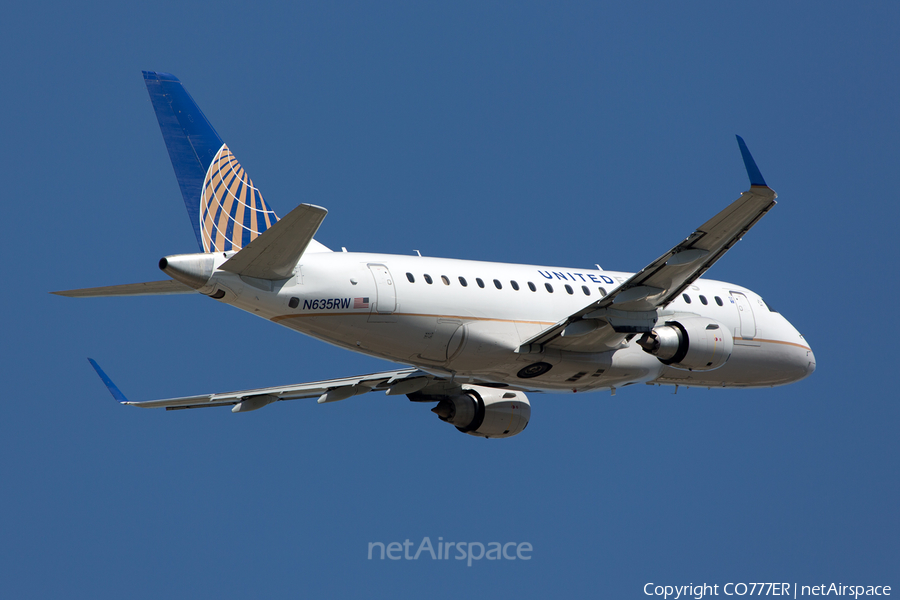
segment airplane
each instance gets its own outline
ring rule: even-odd
[[[88,359],[114,398],[125,405],[172,410],[231,405],[233,413],[255,411],[277,401],[313,398],[324,404],[371,392],[408,396],[411,401],[436,404],[431,411],[463,433],[484,438],[507,438],[523,432],[532,414],[527,394],[615,390],[637,384],[716,388],[756,388],[790,384],[811,375],[817,366],[810,345],[788,321],[753,291],[735,284],[699,278],[775,205],[776,192],[769,188],[741,136],[736,137],[750,183],[749,190],[639,272],[515,264],[331,250],[313,239],[328,212],[322,207],[303,203],[279,219],[179,80],[169,73],[144,71],[143,75],[201,253],[164,256],[158,264],[169,280],[54,292],[66,297],[102,297],[198,293],[328,343],[406,366],[395,370],[307,383],[149,401],[129,401],[94,359]]]

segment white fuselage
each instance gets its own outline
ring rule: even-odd
[[[436,374],[453,375],[456,381],[495,382],[526,390],[583,391],[614,388],[635,383],[654,383],[712,387],[753,387],[781,385],[802,379],[814,370],[816,362],[808,343],[784,317],[770,310],[758,295],[743,287],[712,280],[697,280],[676,300],[658,311],[660,324],[670,315],[697,315],[718,321],[734,336],[734,347],[730,359],[719,369],[700,372],[668,367],[638,346],[633,336],[619,335],[611,348],[599,353],[579,347],[577,337],[565,348],[520,349],[528,339],[609,293],[629,278],[631,273],[365,253],[317,252],[304,254],[291,279],[280,282],[257,280],[217,270],[208,285],[226,293],[220,300],[284,326],[344,348],[420,368]],[[518,375],[523,367],[540,361],[553,367],[540,377],[523,378]]]

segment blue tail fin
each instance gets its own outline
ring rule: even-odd
[[[239,251],[279,219],[264,201],[259,191],[178,79],[172,74],[144,71],[143,75],[198,243],[203,252]]]

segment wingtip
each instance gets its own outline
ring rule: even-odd
[[[95,360],[89,357],[88,360],[114,398],[122,404],[127,404],[130,402],[106,374]]]
[[[740,135],[736,135],[736,137],[747,172],[750,180],[751,186],[759,186],[768,187],[747,146],[743,139]]]

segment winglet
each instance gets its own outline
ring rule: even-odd
[[[737,135],[736,136],[746,169],[752,186],[763,186],[768,187],[745,143],[741,136]]]
[[[94,359],[88,358],[89,361],[114,398],[121,403],[130,403],[124,395],[106,374]]]

